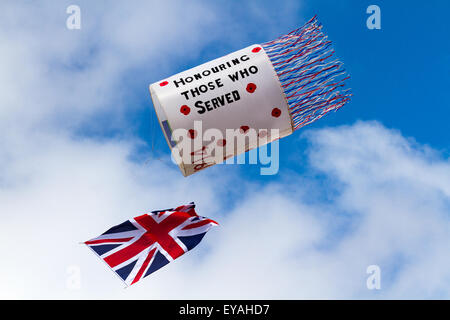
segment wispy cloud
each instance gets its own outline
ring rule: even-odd
[[[137,5],[101,3],[82,2],[82,30],[74,31],[65,30],[65,5],[55,6],[53,2],[32,3],[6,2],[1,4],[4,15],[0,22],[0,56],[5,63],[0,64],[0,210],[3,230],[0,234],[0,246],[4,262],[0,267],[0,298],[11,298],[366,298],[449,297],[450,277],[449,245],[450,163],[432,149],[420,145],[377,123],[360,122],[351,126],[310,131],[302,137],[308,141],[309,177],[293,174],[288,179],[266,184],[248,181],[234,175],[221,176],[213,169],[187,179],[183,178],[174,164],[152,158],[149,162],[133,161],[136,149],[141,143],[139,137],[97,139],[77,134],[79,127],[86,124],[106,130],[113,124],[126,132],[132,124],[121,120],[123,113],[136,112],[132,103],[138,89],[163,75],[178,71],[179,59],[195,59],[197,54],[212,43],[231,47],[250,38],[244,34],[223,38],[223,30],[244,30],[257,34],[275,32],[276,13],[261,12],[254,3],[246,4],[249,18],[234,14],[232,6],[196,2],[186,7],[180,2],[141,2]],[[78,243],[113,225],[145,211],[192,201],[197,201],[199,213],[218,219],[222,226],[210,232],[200,246],[131,289],[121,290],[120,282],[85,248]],[[376,292],[366,289],[366,266],[377,263],[382,269],[382,290]],[[70,291],[66,288],[67,268],[70,264],[81,267],[81,290]],[[240,198],[231,211],[223,197],[238,186]],[[282,23],[290,24],[288,13]]]
[[[245,10],[229,5],[204,2],[162,1],[134,1],[132,5],[122,2],[112,3],[105,1],[80,1],[81,15],[81,30],[67,30],[65,9],[73,2],[64,0],[55,5],[53,1],[24,2],[3,2],[1,6],[3,14],[0,22],[1,52],[2,62],[0,76],[0,94],[1,100],[0,119],[2,128],[12,129],[16,123],[21,123],[22,127],[37,125],[73,129],[81,124],[92,123],[92,116],[100,114],[110,121],[95,126],[125,125],[117,123],[123,114],[135,111],[136,92],[147,92],[148,84],[180,71],[180,60],[189,61],[197,58],[208,44],[215,43],[217,47],[233,48],[233,43],[245,41],[245,46],[250,44],[250,34],[264,32],[278,24],[275,14],[262,16],[254,3],[238,4]],[[286,14],[284,24],[294,18]],[[229,52],[214,52],[219,55]]]
[[[130,142],[101,143],[89,141],[75,142],[64,137],[44,139],[21,158],[14,158],[14,166],[8,166],[9,184],[2,186],[0,206],[4,230],[0,237],[6,263],[1,266],[2,297],[13,297],[15,292],[20,297],[211,298],[438,298],[449,296],[449,209],[450,163],[433,152],[376,123],[358,123],[352,126],[308,131],[310,171],[319,173],[324,181],[290,175],[290,183],[248,184],[237,176],[228,181],[207,174],[191,179],[182,178],[175,166],[153,161],[148,165],[131,162],[128,157],[133,148]],[[192,200],[197,200],[199,212],[219,220],[222,226],[211,232],[199,248],[145,280],[143,284],[122,292],[119,283],[105,267],[77,242],[86,239],[111,225],[147,210]],[[244,184],[242,201],[230,212],[222,211],[225,206],[221,197],[227,190],[240,183]],[[82,273],[82,288],[79,292],[65,289],[65,268],[70,265],[80,266]],[[373,264],[379,265],[382,271],[382,289],[376,292],[366,289],[366,267]],[[326,194],[327,201],[316,201],[317,194]]]

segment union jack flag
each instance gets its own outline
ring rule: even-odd
[[[133,284],[164,266],[198,245],[206,233],[211,227],[219,225],[215,221],[196,215],[194,202],[190,204],[170,209],[156,211],[133,218],[111,228],[101,235],[95,238],[85,242],[128,286]]]

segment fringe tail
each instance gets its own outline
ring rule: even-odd
[[[333,57],[334,51],[331,46],[331,41],[321,32],[322,26],[314,16],[310,21],[300,28],[293,31],[272,41],[261,44],[269,57],[278,76],[286,97],[293,121],[294,131],[320,118],[330,111],[339,109],[350,100],[351,94],[350,89],[344,89],[344,81],[349,78],[346,73],[342,63]]]

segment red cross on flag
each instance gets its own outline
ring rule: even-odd
[[[98,237],[85,242],[124,282],[128,286],[137,282],[192,249],[199,243],[210,228],[218,225],[216,221],[196,215],[194,202],[177,208],[155,211],[133,218],[111,228]]]

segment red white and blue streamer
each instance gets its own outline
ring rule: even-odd
[[[335,57],[331,42],[322,31],[322,26],[314,16],[310,21],[300,28],[293,31],[272,41],[262,44],[278,76],[286,97],[292,118],[294,130],[298,129],[320,118],[330,111],[339,109],[350,100],[351,94],[350,89],[345,89],[345,81],[348,77],[342,63]]]

